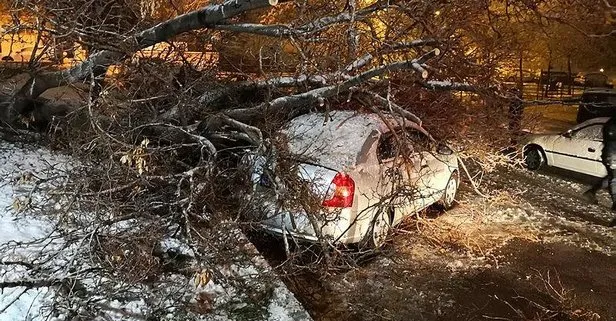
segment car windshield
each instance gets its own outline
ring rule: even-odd
[[[338,170],[356,165],[358,157],[364,148],[364,143],[374,134],[375,140],[378,135],[378,119],[369,114],[359,114],[352,112],[343,112],[337,111],[327,115],[314,113],[300,116],[292,120],[282,132],[288,140],[289,149],[292,154],[297,155],[323,166]]]

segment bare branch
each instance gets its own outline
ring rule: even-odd
[[[422,82],[419,83],[425,88],[433,90],[448,90],[457,91],[476,92],[480,89],[471,84],[466,83],[462,83],[447,81],[436,81],[432,81]]]
[[[440,43],[439,42],[439,41],[435,39],[418,39],[413,41],[405,42],[401,42],[392,44],[388,44],[384,46],[389,52],[394,51],[409,49],[421,47],[426,46],[434,46]]]
[[[248,23],[232,24],[218,24],[212,27],[221,30],[231,31],[241,33],[248,33],[274,37],[305,36],[324,30],[329,27],[339,24],[349,22],[353,20],[361,20],[370,14],[385,9],[389,6],[387,3],[376,3],[364,9],[355,12],[355,18],[350,12],[343,12],[333,16],[322,17],[301,26],[295,27],[288,25],[268,25]]]
[[[221,4],[215,4],[181,15],[138,33],[132,39],[126,40],[123,47],[131,48],[135,51],[169,39],[174,36],[192,30],[211,27],[224,20],[238,15],[247,11],[276,5],[278,0],[228,0]],[[3,113],[2,118],[10,124],[16,123],[16,116],[25,108],[21,102],[28,99],[37,98],[48,89],[72,83],[89,77],[95,68],[106,68],[115,62],[126,58],[127,53],[118,51],[104,50],[91,55],[83,62],[73,67],[63,71],[44,73],[34,76],[18,91],[8,109]]]
[[[375,77],[377,77],[387,72],[391,72],[406,69],[416,70],[416,65],[420,65],[431,59],[439,54],[438,49],[434,49],[419,58],[397,62],[377,67],[350,78],[338,84],[328,86],[311,90],[304,93],[280,97],[275,99],[268,103],[265,103],[255,107],[231,110],[224,113],[237,120],[246,122],[262,113],[265,109],[283,109],[291,107],[298,108],[317,102],[320,99],[331,97],[347,91],[353,87],[361,84]]]
[[[392,111],[399,114],[403,117],[411,121],[416,123],[420,126],[422,126],[422,121],[419,117],[396,104],[384,97],[376,93],[369,91],[365,91],[365,93],[369,94],[376,102],[387,108],[391,108]]]

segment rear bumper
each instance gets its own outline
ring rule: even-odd
[[[283,229],[264,224],[261,224],[261,227],[265,232],[281,238],[286,237],[290,237],[293,239],[304,242],[315,243],[319,243],[319,238],[315,235],[300,233],[294,231],[284,230]],[[340,237],[335,239],[330,235],[323,235],[324,240],[330,242],[337,244],[349,244],[358,242],[354,238],[344,237]]]
[[[280,237],[291,236],[292,238],[310,242],[318,242],[318,237],[314,235],[299,233],[291,231],[285,230],[268,225],[265,224],[261,224],[260,227],[268,233]]]
[[[289,236],[300,241],[315,242],[319,241],[319,234],[326,242],[337,243],[353,243],[358,241],[362,238],[355,236],[356,232],[351,221],[351,208],[345,208],[330,216],[324,213],[320,213],[310,220],[308,214],[301,212],[295,212],[281,211],[277,214],[271,206],[261,207],[260,212],[267,218],[259,220],[259,226],[266,232],[280,237]],[[321,220],[316,217],[328,217],[328,220]],[[314,230],[316,226],[318,233]]]

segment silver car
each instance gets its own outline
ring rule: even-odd
[[[265,157],[252,157],[252,174],[253,190],[250,197],[255,209],[252,214],[265,230],[275,234],[306,241],[326,241],[330,243],[359,243],[377,248],[384,243],[390,228],[408,216],[416,213],[435,203],[439,203],[449,209],[454,203],[459,181],[457,157],[449,147],[437,143],[425,130],[414,123],[389,115],[366,114],[348,111],[335,111],[328,114],[312,113],[294,118],[280,133],[288,146],[288,155],[277,155],[274,161]],[[316,206],[294,203],[293,199],[311,198],[316,201]],[[291,178],[281,178],[281,172],[290,173]],[[282,165],[290,158],[295,165]],[[299,195],[307,191],[310,196]],[[299,185],[310,186],[303,189]]]
[[[591,119],[579,124],[560,134],[529,135],[523,142],[524,161],[528,169],[533,170],[537,170],[544,166],[552,166],[584,174],[602,178],[607,176],[607,170],[602,161],[603,143],[603,128],[609,117],[602,117]]]

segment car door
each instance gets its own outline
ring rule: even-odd
[[[596,124],[584,127],[557,138],[554,142],[552,148],[554,166],[581,173],[594,176],[604,176],[605,170],[601,160],[601,156],[603,147],[602,136],[602,124]]]
[[[440,155],[436,152],[436,144],[422,133],[412,128],[408,128],[406,132],[409,142],[412,146],[412,164],[418,173],[415,179],[415,181],[410,183],[417,187],[417,196],[414,200],[413,208],[417,211],[426,208],[438,200],[441,196],[446,186],[451,173],[448,164],[442,160]]]
[[[396,191],[402,183],[402,177],[401,162],[398,156],[399,152],[398,144],[393,133],[387,133],[382,135],[378,143],[377,152],[377,158],[379,162],[379,181],[377,187],[379,202],[387,203],[387,205],[397,205],[398,201],[395,195]]]
[[[384,134],[380,139],[377,150],[377,156],[380,166],[380,175],[378,187],[381,200],[385,205],[394,207],[396,216],[393,221],[399,221],[404,213],[414,212],[415,201],[420,195],[425,193],[419,190],[423,187],[419,179],[420,175],[419,171],[422,160],[415,156],[409,148],[410,144],[402,129],[397,131]]]

